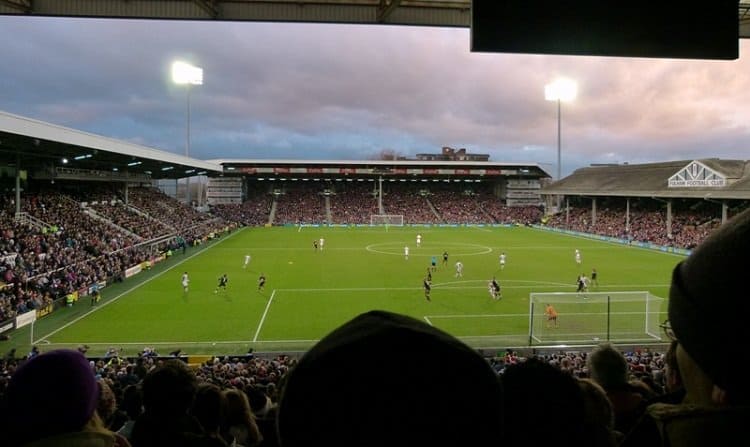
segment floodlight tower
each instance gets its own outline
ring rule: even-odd
[[[545,86],[545,99],[549,101],[557,101],[557,180],[561,180],[561,102],[569,102],[574,100],[577,95],[577,86],[576,82],[569,79],[561,78],[550,83]],[[560,205],[560,198],[558,195],[558,210]]]
[[[172,81],[176,84],[185,85],[187,90],[186,101],[186,136],[185,155],[189,157],[190,151],[190,93],[192,85],[203,85],[203,69],[181,61],[175,61],[172,65]],[[186,179],[186,199],[189,206],[191,204],[189,176]]]
[[[560,78],[550,83],[545,86],[545,99],[549,101],[557,101],[557,157],[557,180],[561,180],[561,102],[569,102],[575,99],[577,95],[577,84],[573,81],[568,79]]]

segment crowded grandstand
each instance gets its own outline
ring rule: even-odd
[[[60,155],[47,152],[57,144],[6,131],[6,141],[18,141],[17,159],[24,172],[11,163],[4,166],[2,211],[0,318],[7,352],[2,361],[4,375],[10,375],[23,360],[40,356],[40,345],[30,346],[20,340],[27,322],[83,306],[80,300],[90,294],[92,307],[109,286],[134,279],[133,268],[159,262],[242,228],[290,227],[301,228],[343,227],[360,228],[382,227],[384,221],[373,221],[374,216],[391,216],[386,224],[419,228],[440,227],[531,226],[687,254],[727,220],[747,209],[750,197],[750,170],[746,161],[704,160],[584,168],[542,189],[549,176],[539,166],[480,162],[442,161],[401,161],[323,162],[256,160],[221,160],[214,175],[208,177],[203,197],[197,184],[194,204],[178,200],[176,182],[166,189],[162,183],[119,178],[118,171],[81,163],[76,167],[51,165]],[[131,427],[142,411],[137,403],[130,407],[148,373],[170,357],[194,365],[191,382],[224,397],[231,390],[243,391],[253,415],[242,445],[276,445],[275,415],[281,382],[298,360],[298,354],[215,352],[205,356],[160,352],[149,346],[131,356],[114,347],[94,354],[84,343],[77,349],[90,357],[102,391],[99,416],[110,430]],[[619,352],[634,386],[629,398],[643,403],[670,394],[669,373],[663,343]],[[553,348],[536,355],[520,347],[506,351],[483,349],[487,363],[497,375],[530,355],[578,379],[591,377],[586,353]],[[633,427],[630,413],[616,417],[612,432],[623,434]],[[131,157],[113,150],[107,163],[132,165]],[[237,439],[223,420],[215,422],[224,439]],[[146,165],[172,161],[151,153]],[[168,172],[149,165],[137,174]],[[136,436],[130,438],[134,445],[149,445]],[[91,153],[93,148],[81,145],[77,153]],[[65,155],[75,160],[76,151]],[[197,417],[203,410],[192,408]]]
[[[32,174],[37,167],[41,178],[25,177],[12,165],[5,166],[2,224],[2,291],[0,295],[0,318],[7,352],[2,361],[4,375],[10,375],[23,360],[43,355],[44,345],[29,346],[19,340],[28,314],[40,319],[82,304],[78,300],[122,281],[132,281],[132,267],[159,262],[242,228],[263,229],[276,226],[299,228],[349,227],[362,228],[383,227],[383,221],[373,222],[373,216],[400,216],[390,225],[420,228],[439,227],[530,226],[687,254],[726,221],[748,208],[750,177],[746,161],[700,160],[639,165],[595,166],[581,169],[561,181],[542,188],[548,175],[537,166],[487,163],[390,161],[333,162],[223,160],[218,173],[206,180],[205,195],[190,205],[165,192],[159,183],[116,181],[103,171],[80,165],[73,178],[64,178],[70,167],[52,172],[54,182],[48,181],[49,168],[26,161]],[[232,390],[243,392],[253,416],[243,434],[244,445],[277,445],[275,421],[283,378],[295,367],[300,353],[216,352],[204,356],[175,351],[167,354],[149,346],[129,356],[114,347],[94,354],[84,342],[77,350],[88,355],[102,391],[98,413],[107,429],[123,431],[135,445],[150,445],[129,430],[144,410],[137,404],[147,372],[165,367],[168,358],[192,365],[190,383],[202,383],[196,391],[218,393],[214,398],[229,399]],[[616,350],[630,379],[628,398],[644,404],[680,392],[670,381],[666,345],[659,343]],[[589,380],[593,366],[585,351],[568,351],[553,347],[534,353],[521,346],[504,350],[480,349],[492,371],[500,375],[531,357],[573,377]],[[616,410],[611,435],[617,440],[633,428],[633,410]],[[224,440],[238,439],[226,420],[209,422]],[[30,145],[38,158],[44,159],[44,143]],[[193,406],[191,412],[198,418],[206,410]],[[562,196],[561,207],[554,205],[558,196]]]

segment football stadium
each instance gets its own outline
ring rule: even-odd
[[[739,353],[748,301],[738,290],[744,280],[742,255],[750,238],[750,160],[703,157],[640,163],[594,163],[560,175],[560,101],[557,96],[557,172],[547,163],[494,160],[489,155],[446,146],[433,152],[376,159],[197,158],[60,125],[0,110],[0,353],[0,443],[11,446],[81,445],[85,446],[218,445],[234,446],[355,445],[459,445],[481,442],[541,445],[562,438],[564,445],[618,446],[697,445],[718,433],[740,432],[747,416],[750,392],[741,373],[727,360]],[[72,2],[10,2],[0,2],[0,13],[84,17],[356,23],[470,27],[472,1],[281,2],[179,1],[157,8],[150,2]],[[729,58],[676,47],[648,57]],[[642,46],[626,49],[585,49],[582,54],[644,56]],[[202,70],[186,66],[180,74],[186,84],[202,84]],[[740,36],[748,38],[748,6],[740,2]],[[190,98],[188,89],[187,144],[190,148]],[[550,54],[578,54],[552,46]],[[516,51],[491,46],[476,51]],[[473,34],[476,47],[488,36]]]
[[[450,333],[477,348],[499,349],[553,345],[591,345],[603,340],[619,344],[662,343],[671,268],[723,222],[746,208],[749,178],[731,178],[746,171],[744,160],[692,160],[639,165],[582,168],[557,183],[541,188],[548,175],[540,166],[458,161],[284,161],[228,160],[211,167],[224,175],[207,178],[204,207],[191,207],[144,181],[87,181],[85,177],[102,173],[85,167],[87,146],[71,152],[67,141],[56,141],[30,156],[79,159],[79,168],[58,167],[54,172],[38,171],[39,192],[6,201],[16,206],[5,211],[8,240],[34,238],[26,256],[6,250],[6,291],[16,287],[23,267],[29,276],[22,300],[3,310],[5,342],[18,349],[89,347],[91,353],[134,352],[148,346],[162,353],[179,351],[196,355],[243,354],[248,352],[305,351],[338,325],[371,308],[406,314]],[[695,177],[725,184],[720,193],[711,186],[684,191],[663,185]],[[170,154],[148,153],[144,170],[159,172],[175,163]],[[35,138],[19,133],[29,120],[5,114],[5,124],[18,126],[18,133],[4,135],[23,144]],[[544,306],[551,303],[560,313],[556,327],[547,327]],[[129,163],[131,147],[119,154],[112,148],[107,163]],[[549,214],[544,203],[564,196],[560,212]],[[60,238],[69,241],[62,253],[50,254]],[[721,202],[702,199],[708,191],[726,196]],[[87,244],[77,245],[70,235],[86,235]],[[94,137],[90,146],[103,147],[108,141]],[[40,135],[52,126],[33,122]],[[54,176],[55,185],[40,180]]]

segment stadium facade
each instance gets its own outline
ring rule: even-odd
[[[596,165],[579,169],[566,177],[544,189],[543,194],[567,197],[565,209],[570,210],[571,200],[580,203],[590,201],[592,222],[596,223],[598,203],[607,198],[623,198],[629,211],[631,199],[652,199],[662,202],[667,216],[667,232],[671,225],[673,204],[678,198],[695,202],[708,201],[721,205],[722,224],[727,220],[729,209],[733,207],[745,207],[744,202],[750,200],[750,161],[742,160],[724,160],[716,158],[672,161],[659,163],[610,165]]]

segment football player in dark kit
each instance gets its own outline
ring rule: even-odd
[[[214,292],[215,294],[218,293],[219,289],[222,289],[225,293],[226,291],[227,284],[228,282],[228,278],[226,273],[219,278],[219,282]]]
[[[263,273],[261,273],[258,279],[258,291],[262,291],[264,288],[266,280],[266,278]]]

